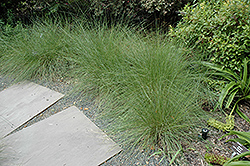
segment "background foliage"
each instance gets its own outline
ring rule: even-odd
[[[250,13],[249,6],[249,1],[247,0],[236,1],[232,0],[224,1],[221,0],[217,1],[202,1],[194,5],[187,5],[182,12],[184,17],[182,21],[178,24],[177,28],[170,31],[170,36],[180,39],[186,42],[190,46],[202,50],[204,54],[208,55],[210,61],[222,65],[227,68],[239,71],[242,65],[244,58],[250,58],[250,21],[249,17]]]
[[[178,14],[178,11],[188,3],[194,0],[126,0],[128,1],[122,0],[53,0],[5,0],[0,4],[0,8],[2,12],[0,15],[0,19],[2,22],[12,24],[19,20],[26,21],[35,16],[47,16],[58,13],[63,13],[67,15],[87,14],[92,17],[99,18],[104,18],[107,20],[112,20],[116,21],[121,19],[133,21],[133,23],[139,23],[144,22],[148,27],[163,25],[174,24],[181,18]]]
[[[170,24],[174,24],[182,17],[178,16],[178,11],[188,3],[190,3],[194,1],[192,0],[126,0],[128,1],[120,0],[93,0],[91,6],[95,13],[95,15],[101,16],[105,16],[108,14],[107,13],[113,17],[122,16],[127,16],[131,19],[141,22],[142,21],[146,22],[146,25],[156,26],[156,27],[161,25],[162,26]]]
[[[0,5],[0,10],[2,11],[0,15],[0,19],[2,23],[5,23],[13,25],[20,21],[24,23],[31,23],[34,18],[45,16],[50,16],[53,14],[64,14],[68,16],[76,14],[79,12],[79,9],[85,11],[87,8],[89,1],[69,0],[3,0],[3,1]]]

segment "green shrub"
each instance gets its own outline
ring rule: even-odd
[[[74,16],[81,14],[83,14],[89,7],[90,9],[90,2],[87,0],[82,1],[80,0],[4,0],[4,2],[0,4],[0,19],[6,24],[14,25],[19,21],[26,24],[32,23],[31,20],[40,17],[46,16],[46,17],[54,15],[62,14],[65,16],[69,17],[73,15]]]
[[[195,5],[187,5],[182,12],[183,14],[183,19],[176,28],[172,28],[170,32],[170,36],[174,38],[180,39],[184,41],[188,46],[196,48],[201,50],[204,54],[208,56],[208,60],[221,65],[232,70],[240,70],[244,58],[250,58],[250,21],[249,17],[250,13],[249,6],[249,1],[247,0],[234,1],[234,0],[223,1],[219,0],[220,1],[201,1]]]
[[[149,26],[152,24],[156,26],[167,24],[173,24],[177,22],[180,18],[177,13],[184,5],[190,2],[191,4],[192,0],[157,0],[159,1],[153,0],[129,0],[125,1],[117,0],[94,0],[91,5],[94,12],[96,16],[102,16],[106,17],[108,14],[112,18],[119,17],[117,18],[126,17],[127,19],[131,19],[138,22],[146,22],[146,25]]]
[[[111,20],[115,22],[119,20],[128,21],[139,24],[143,22],[149,27],[162,25],[175,24],[181,17],[177,14],[181,8],[185,6],[185,4],[192,2],[194,0],[125,0],[127,1],[119,0],[53,0],[6,0],[0,4],[0,11],[1,9],[0,18],[6,23],[15,23],[19,20],[30,23],[29,20],[34,17],[49,16],[56,14],[62,14],[62,13],[68,17],[74,15],[74,16],[85,15],[89,15],[89,17],[95,17],[95,19],[105,19],[106,22]]]

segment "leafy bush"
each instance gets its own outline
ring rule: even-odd
[[[118,17],[119,18],[125,17],[133,20],[139,22],[146,22],[147,27],[148,26],[152,23],[155,27],[156,26],[167,24],[173,24],[177,22],[180,18],[177,13],[184,5],[190,2],[191,4],[192,0],[157,0],[159,1],[153,0],[129,0],[125,1],[117,0],[95,0],[93,1],[92,2],[92,10],[94,10],[96,16],[102,16],[106,17],[108,14],[112,18]]]
[[[67,16],[68,17],[73,15],[77,15],[80,10],[80,14],[81,14],[90,7],[90,5],[89,1],[71,0],[4,0],[4,2],[0,4],[0,8],[1,12],[0,15],[0,19],[6,24],[14,25],[19,21],[26,23],[32,23],[29,21],[38,17],[46,16],[50,16],[54,14],[63,14]]]
[[[187,0],[180,0],[182,1],[174,0],[170,0],[172,1],[166,0],[141,0],[141,4],[149,13],[153,13],[157,11],[161,13],[163,15],[165,15],[169,13],[173,13],[176,12],[186,5],[187,3],[191,3],[193,1]]]
[[[178,25],[175,30],[173,27],[170,32],[171,37],[185,41],[188,46],[200,49],[208,56],[207,59],[214,63],[216,63],[230,69],[239,71],[243,62],[243,59],[250,58],[250,21],[249,17],[250,13],[249,6],[249,1],[247,0],[233,1],[235,0],[224,1],[220,0],[206,1],[201,0],[198,4],[192,5],[186,5],[182,12],[183,16],[182,21]]]
[[[68,16],[74,15],[75,16],[83,15],[87,14],[91,17],[95,17],[95,19],[105,19],[106,22],[111,20],[115,22],[119,20],[125,21],[129,21],[133,23],[139,23],[144,22],[149,27],[162,25],[169,24],[175,24],[181,17],[177,14],[182,7],[186,4],[192,2],[192,0],[150,0],[129,0],[125,1],[119,0],[54,0],[56,1],[50,0],[5,0],[0,6],[1,11],[0,18],[6,23],[15,22],[19,20],[29,22],[30,18],[34,17],[45,16],[49,16],[55,14],[62,13]]]

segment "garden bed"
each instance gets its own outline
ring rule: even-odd
[[[209,164],[204,160],[205,153],[211,153],[221,155],[230,158],[233,152],[231,149],[232,143],[225,143],[225,141],[236,136],[230,136],[226,137],[219,141],[219,138],[227,132],[220,131],[212,127],[208,126],[197,126],[197,137],[191,142],[187,142],[182,144],[184,152],[182,157],[177,160],[186,160],[185,165],[190,166],[204,165],[205,166]],[[78,100],[76,96],[66,96],[55,104],[33,119],[16,130],[17,131],[22,129],[54,114],[74,105],[76,106],[89,118],[99,127],[103,129],[105,124],[101,120],[96,118],[97,109],[93,102],[86,95],[84,100]],[[102,166],[125,165],[143,165],[158,166],[166,164],[167,160],[160,161],[163,156],[161,155],[156,155],[149,157],[156,151],[153,149],[150,151],[141,151],[141,153],[134,155],[127,153],[122,152],[113,157],[106,162],[102,164]],[[42,80],[31,80],[34,82],[64,94],[69,94],[73,87],[74,83],[69,80],[59,80],[55,82],[50,82]],[[250,126],[247,122],[238,116],[238,114],[235,114],[235,130],[240,131],[249,131]],[[0,77],[0,91],[12,85],[13,81],[6,77]],[[241,106],[240,110],[248,116],[250,116],[250,109],[249,104],[245,103],[247,104]],[[209,129],[208,138],[205,140],[201,138],[201,129],[205,127]],[[214,112],[214,117],[218,116],[222,116],[221,112]]]

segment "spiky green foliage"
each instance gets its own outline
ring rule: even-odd
[[[235,131],[231,130],[230,132],[222,136],[219,140],[227,136],[232,135],[237,135],[238,137],[239,138],[235,138],[227,140],[226,142],[230,141],[237,142],[238,142],[244,145],[245,146],[249,147],[250,143],[250,132],[245,132]],[[250,152],[248,151],[243,153],[242,153],[238,155],[237,155],[226,162],[223,166],[245,166],[250,165],[250,161],[236,161],[242,157],[250,155]]]
[[[221,139],[227,136],[232,135],[236,135],[239,137],[237,138],[227,140],[227,142],[230,141],[238,142],[244,145],[249,147],[250,145],[250,132],[243,132],[231,130],[230,132],[224,135],[219,139]]]
[[[225,108],[230,108],[232,105],[232,109],[230,114],[231,116],[235,109],[238,114],[244,119],[250,123],[250,119],[239,110],[239,105],[238,107],[239,102],[250,99],[250,77],[248,69],[249,69],[249,62],[250,62],[247,58],[243,60],[242,70],[239,72],[235,72],[232,70],[224,68],[224,66],[212,64],[213,63],[203,62],[203,64],[211,69],[215,70],[216,71],[212,74],[216,76],[214,79],[223,79],[224,83],[225,83],[225,87],[222,88],[219,99],[219,105],[222,109],[223,103],[225,106]]]
[[[250,161],[236,161],[242,157],[244,157],[250,155],[250,151],[248,151],[243,153],[242,153],[238,155],[237,155],[226,162],[223,166],[248,166],[250,165]]]
[[[182,47],[163,40],[155,40],[151,38],[143,38],[139,35],[126,28],[116,27],[108,29],[104,26],[91,33],[82,27],[80,32],[75,32],[77,37],[72,42],[76,42],[74,50],[75,58],[78,64],[74,70],[78,77],[77,81],[78,85],[77,91],[90,92],[95,97],[100,97],[99,104],[102,110],[101,117],[106,120],[108,131],[125,145],[132,149],[135,147],[143,149],[148,149],[157,146],[165,150],[169,157],[179,150],[182,141],[187,141],[192,135],[193,127],[201,122],[199,118],[198,114],[202,112],[198,105],[199,99],[205,96],[199,92],[201,87],[200,79],[193,67],[191,62],[187,60]]]

